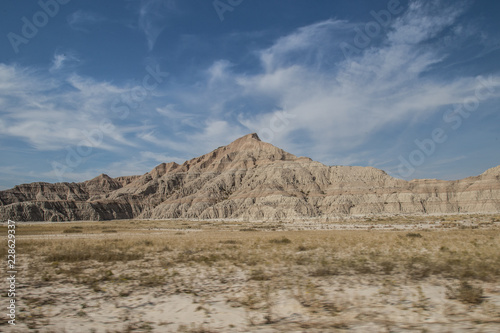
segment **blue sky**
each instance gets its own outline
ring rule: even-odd
[[[103,173],[113,176],[143,174],[162,162],[181,162],[210,151],[248,133],[257,132],[262,139],[299,156],[308,156],[327,165],[356,165],[377,167],[396,177],[407,179],[424,178],[457,179],[473,175],[500,164],[500,2],[483,0],[469,1],[332,1],[218,0],[214,1],[170,0],[46,0],[28,2],[5,0],[0,3],[0,190],[35,181],[82,181]]]

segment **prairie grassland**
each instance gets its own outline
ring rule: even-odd
[[[453,228],[394,230],[288,230],[292,223],[256,224],[237,222],[193,221],[120,221],[79,223],[21,224],[17,226],[18,296],[18,325],[13,329],[2,320],[0,329],[7,331],[74,332],[291,332],[360,331],[385,332],[500,331],[500,229],[490,216],[474,216],[466,223]]]

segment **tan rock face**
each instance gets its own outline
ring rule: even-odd
[[[329,167],[305,157],[297,157],[259,139],[256,134],[250,134],[202,156],[185,162],[181,165],[174,163],[163,163],[144,175],[112,178],[104,174],[83,183],[36,183],[20,185],[5,191],[0,191],[0,215],[2,220],[10,219],[26,221],[97,220],[135,218],[178,218],[270,220],[290,220],[314,217],[324,219],[347,215],[370,214],[459,213],[463,212],[474,213],[500,212],[500,166],[490,169],[478,176],[456,181],[424,180],[405,181],[391,177],[381,170],[369,167],[333,166]]]

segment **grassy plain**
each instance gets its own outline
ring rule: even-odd
[[[16,256],[18,267],[18,325],[14,328],[8,326],[5,318],[0,322],[2,331],[77,332],[362,332],[454,332],[459,331],[500,332],[500,215],[450,215],[379,218],[324,223],[257,223],[226,221],[146,221],[133,220],[69,223],[19,223],[16,228]]]

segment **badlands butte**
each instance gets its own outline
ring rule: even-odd
[[[372,167],[340,166],[328,166],[305,157],[297,157],[268,143],[262,142],[256,134],[249,134],[198,158],[191,159],[180,165],[176,163],[163,163],[144,175],[112,178],[104,174],[82,183],[49,183],[39,182],[20,185],[8,190],[0,191],[0,215],[2,220],[11,219],[19,221],[62,221],[128,219],[238,219],[250,221],[286,220],[290,221],[313,218],[319,220],[334,220],[361,215],[426,214],[471,213],[500,213],[500,166],[488,170],[480,175],[455,181],[424,179],[407,181],[391,177],[383,171]]]

